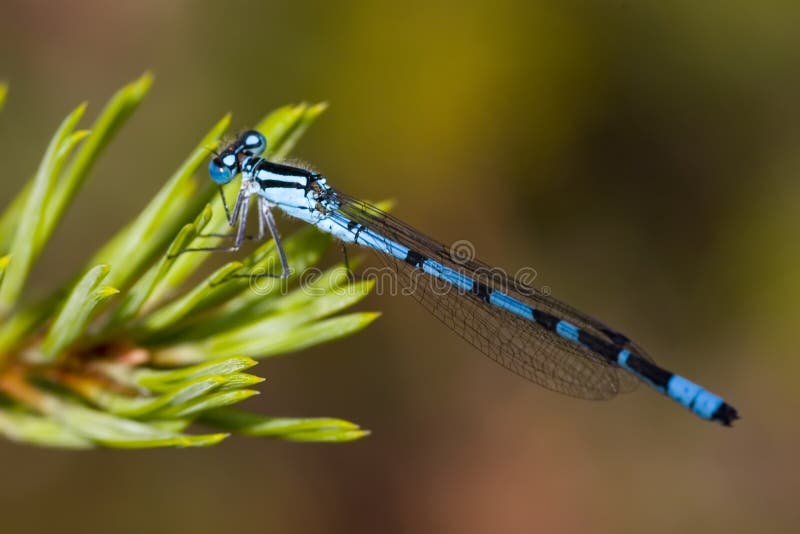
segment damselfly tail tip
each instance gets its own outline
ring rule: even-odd
[[[741,419],[736,409],[728,404],[724,402],[716,411],[712,416],[713,420],[717,421],[723,425],[727,427],[731,427],[733,422],[738,419]]]

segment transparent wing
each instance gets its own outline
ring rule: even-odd
[[[442,291],[442,282],[407,263],[384,254],[376,254],[397,276],[399,284],[437,318],[486,355],[504,367],[521,376],[548,389],[585,399],[608,399],[621,392],[633,391],[638,384],[637,378],[583,346],[567,341],[541,325],[490,304],[468,292]],[[627,348],[649,359],[643,351],[626,337],[596,320],[537,290],[518,278],[512,278],[471,258],[461,258],[446,246],[426,236],[394,217],[369,204],[340,193],[332,193],[325,206],[333,207],[332,220],[344,226],[352,221],[471,278],[485,281],[494,290],[500,290],[533,308],[570,322],[590,334],[620,349]]]

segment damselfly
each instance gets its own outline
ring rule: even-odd
[[[586,399],[606,399],[635,388],[641,381],[705,419],[729,426],[738,416],[736,409],[702,387],[655,364],[645,351],[621,333],[549,296],[537,291],[521,279],[503,275],[500,271],[472,259],[456,257],[450,249],[374,206],[345,195],[332,188],[321,174],[299,167],[272,162],[259,156],[266,149],[266,138],[258,131],[247,131],[213,158],[209,166],[210,177],[221,187],[241,173],[241,188],[233,208],[228,214],[230,225],[236,229],[232,246],[192,250],[237,250],[243,244],[250,196],[257,196],[260,237],[269,229],[278,250],[284,277],[291,271],[272,212],[273,207],[308,223],[348,244],[357,244],[376,251],[422,305],[453,330],[489,357],[518,375],[552,390]]]

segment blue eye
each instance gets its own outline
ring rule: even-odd
[[[243,149],[255,155],[261,154],[266,149],[267,143],[266,138],[259,131],[246,131],[241,137],[241,145]]]
[[[211,160],[209,164],[209,174],[214,182],[220,185],[224,185],[230,182],[236,174],[235,167],[231,165],[228,157],[222,158],[217,157]],[[235,156],[231,155],[234,166],[236,162]]]

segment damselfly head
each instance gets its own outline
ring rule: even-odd
[[[214,182],[220,185],[224,185],[230,182],[239,171],[239,160],[237,154],[230,150],[226,150],[219,155],[211,160],[209,164],[209,174]]]
[[[209,164],[209,173],[213,181],[220,185],[224,185],[230,182],[241,170],[241,164],[247,157],[260,155],[266,149],[267,143],[266,138],[260,132],[253,130],[249,130],[240,134],[238,138],[221,152],[214,157]]]

